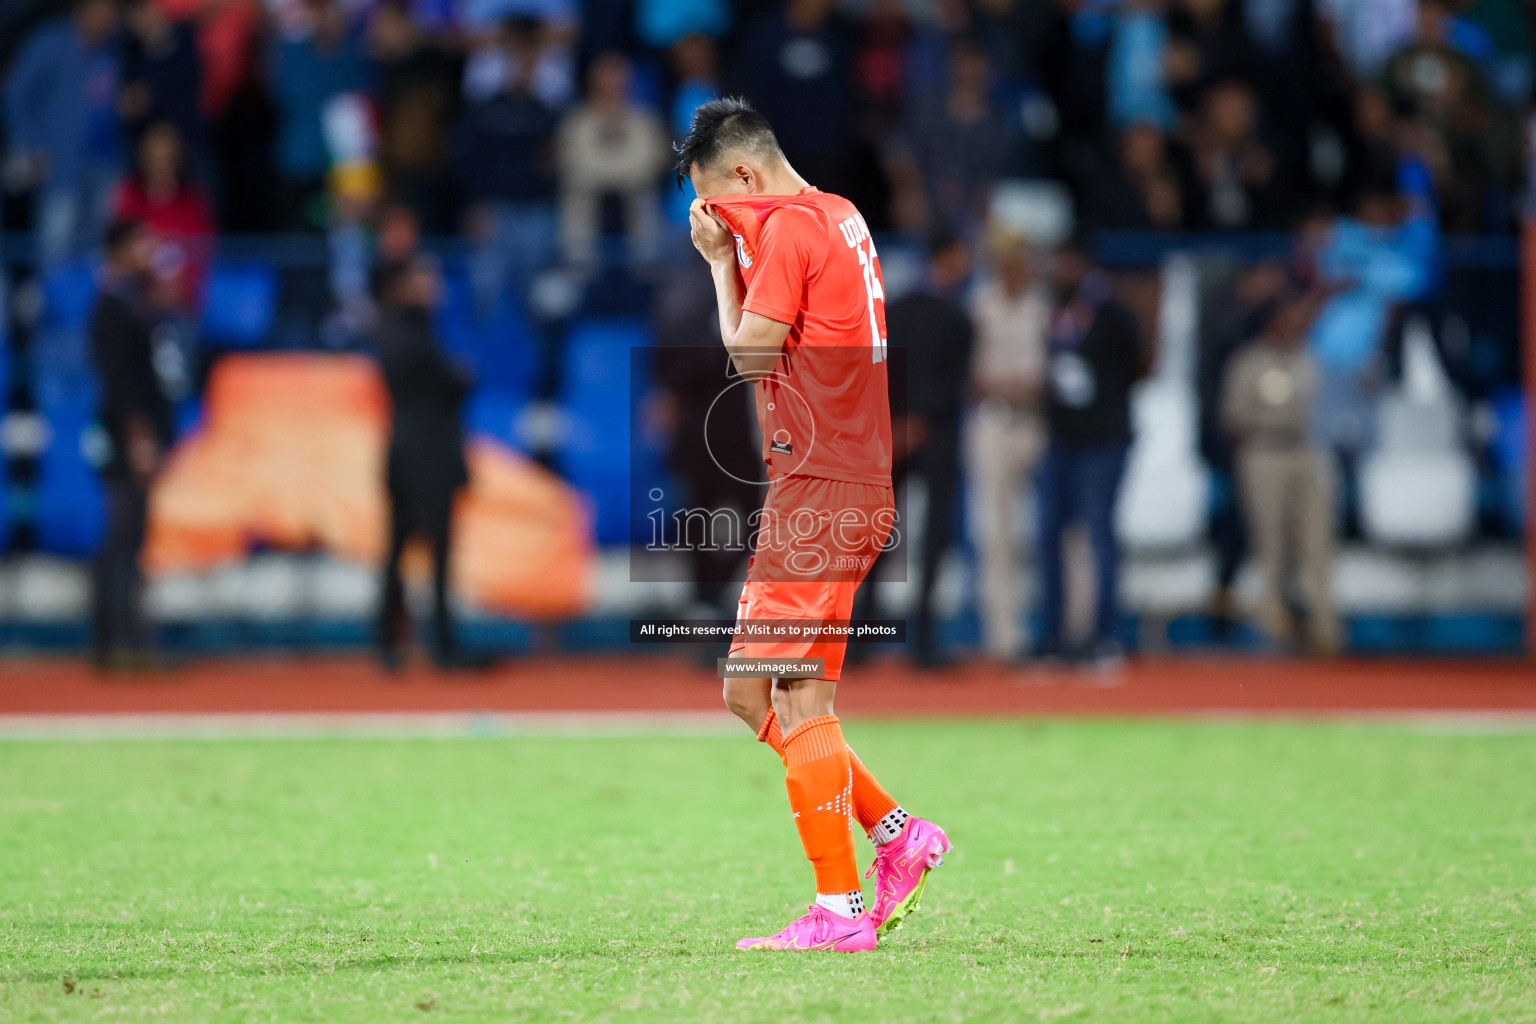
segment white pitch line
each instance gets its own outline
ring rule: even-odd
[[[61,741],[194,739],[429,738],[485,738],[530,737],[595,738],[667,736],[744,736],[745,730],[732,715],[721,712],[319,712],[52,714],[0,714],[0,741]]]

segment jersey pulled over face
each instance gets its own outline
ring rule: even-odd
[[[862,216],[848,200],[808,187],[795,196],[730,196],[705,200],[736,236],[737,262],[746,288],[742,309],[791,326],[775,372],[755,382],[756,404],[770,479],[791,474],[890,486],[892,449],[883,284],[874,246]]]

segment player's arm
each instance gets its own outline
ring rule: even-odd
[[[725,346],[739,375],[749,381],[772,375],[779,361],[781,351],[791,326],[749,311],[741,314],[740,322],[734,335],[726,338]],[[722,321],[722,336],[725,327]]]
[[[734,236],[698,199],[690,207],[691,234],[695,246],[709,263],[715,287],[721,337],[738,374],[749,380],[755,380],[773,373],[791,326],[753,312],[743,311],[744,287],[737,265]]]

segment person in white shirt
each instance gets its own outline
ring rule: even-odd
[[[976,331],[971,370],[972,391],[976,401],[968,434],[967,459],[979,515],[980,604],[984,649],[987,656],[1007,660],[1020,656],[1024,643],[1018,511],[1045,445],[1046,435],[1041,406],[1046,359],[1045,339],[1051,305],[1044,281],[1037,280],[1028,241],[1018,234],[995,231],[990,241],[992,267],[972,296],[971,311]]]
[[[657,113],[630,101],[631,66],[627,57],[613,52],[598,56],[589,70],[589,98],[566,115],[556,136],[556,164],[561,190],[562,235],[567,262],[577,266],[591,266],[598,258],[601,203],[605,196],[616,196],[623,205],[630,259],[643,264],[655,257],[660,231],[659,182],[671,154],[667,135]]]

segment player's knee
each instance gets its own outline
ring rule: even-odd
[[[811,719],[835,714],[834,705],[836,682],[830,680],[809,678],[775,680],[772,692],[772,702],[781,725],[786,734],[800,724]]]
[[[727,709],[755,729],[760,725],[767,712],[769,704],[766,698],[766,689],[759,680],[725,679],[723,685],[723,700]]]

